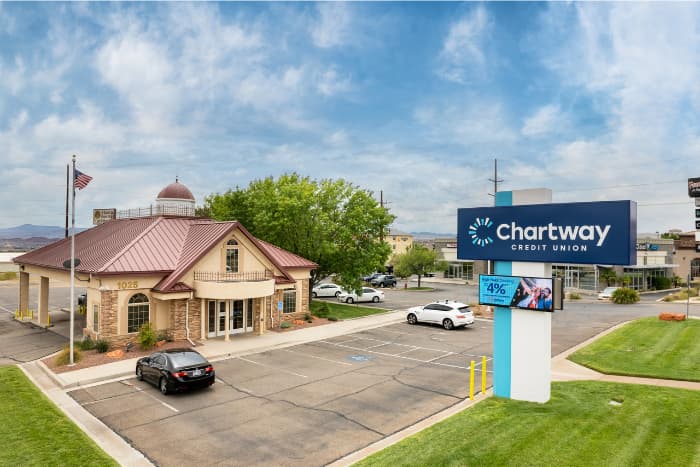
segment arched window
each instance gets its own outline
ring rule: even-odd
[[[149,322],[150,313],[150,309],[148,297],[142,293],[137,293],[130,298],[127,308],[127,332],[130,333],[138,332],[143,324]]]
[[[691,261],[691,279],[700,276],[700,259],[696,258]]]
[[[232,239],[227,242],[226,249],[226,272],[230,272],[237,273],[238,271],[239,254],[238,247],[238,241]]]

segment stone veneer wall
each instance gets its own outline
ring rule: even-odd
[[[282,322],[291,321],[298,319],[302,319],[306,313],[310,313],[309,279],[305,279],[301,281],[301,294],[297,293],[297,302],[299,311],[287,314],[280,312],[278,315],[277,303],[283,300],[283,290],[276,290],[272,298],[272,315],[275,319],[271,320],[269,310],[266,310],[266,328],[269,329],[273,327],[272,324],[274,322],[274,328],[279,327],[278,316]]]
[[[169,330],[171,331],[173,339],[177,340],[186,339],[186,327],[185,323],[187,312],[187,304],[189,300],[189,326],[191,339],[201,339],[201,327],[200,323],[201,315],[201,300],[197,299],[182,299],[180,300],[174,300],[170,301],[170,309]]]

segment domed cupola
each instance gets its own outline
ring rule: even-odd
[[[168,185],[159,192],[156,200],[156,204],[161,215],[180,216],[195,216],[195,199],[191,192],[184,184],[180,183],[177,176],[175,182]]]

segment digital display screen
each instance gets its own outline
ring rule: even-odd
[[[552,278],[488,275],[479,275],[479,304],[484,305],[511,307],[540,311],[553,312],[554,308],[554,290]]]

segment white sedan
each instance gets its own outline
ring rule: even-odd
[[[407,320],[409,324],[416,324],[420,322],[439,324],[448,330],[458,327],[463,327],[474,323],[474,317],[468,305],[460,302],[447,300],[443,300],[430,303],[424,306],[413,307],[408,310],[407,315]]]
[[[384,293],[368,287],[363,287],[361,295],[357,295],[356,293],[352,292],[343,292],[337,296],[338,300],[342,302],[348,303],[361,302],[372,302],[376,303],[384,300]]]
[[[321,297],[336,297],[343,292],[342,288],[336,284],[330,283],[324,283],[312,288],[312,298]]]

